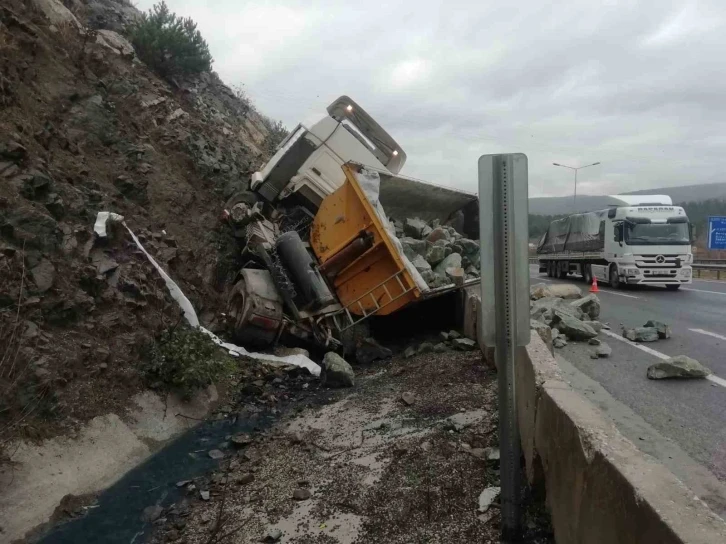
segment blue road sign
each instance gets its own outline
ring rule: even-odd
[[[708,223],[708,249],[721,250],[726,249],[726,216],[709,216]]]

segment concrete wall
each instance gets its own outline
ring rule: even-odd
[[[670,544],[710,544],[726,542],[726,523],[714,513],[668,470],[653,458],[640,451],[617,430],[596,407],[573,389],[562,378],[556,361],[538,335],[533,333],[531,343],[518,351],[515,378],[519,427],[527,477],[530,484],[544,489],[558,544],[640,544],[647,543]],[[478,340],[478,325],[466,317],[481,304],[477,293],[471,292],[464,296],[464,329],[469,337]],[[482,345],[482,352],[491,356],[491,350]]]

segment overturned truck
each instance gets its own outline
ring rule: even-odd
[[[309,129],[299,124],[280,145],[273,158],[252,178],[251,187],[257,197],[237,204],[229,211],[229,222],[243,235],[246,266],[240,271],[229,302],[228,314],[237,342],[270,346],[284,335],[328,348],[350,350],[366,333],[368,317],[392,314],[410,305],[479,282],[478,205],[476,195],[445,188],[399,175],[406,156],[394,140],[356,103],[344,95],[328,107],[328,115]]]

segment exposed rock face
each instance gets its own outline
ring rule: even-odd
[[[687,378],[704,378],[710,375],[711,371],[696,360],[683,355],[680,355],[650,366],[647,370],[647,378],[652,379]]]

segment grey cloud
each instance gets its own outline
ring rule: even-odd
[[[471,190],[476,190],[476,160],[481,153],[520,151],[529,154],[531,195],[568,195],[573,189],[571,172],[551,166],[553,161],[577,165],[600,160],[602,165],[581,172],[581,191],[597,193],[718,181],[726,163],[723,147],[726,131],[726,57],[722,52],[726,44],[726,7],[720,2],[609,2],[607,6],[583,0],[548,6],[530,0],[508,5],[500,2],[405,2],[364,6],[355,2],[314,2],[238,3],[231,0],[217,0],[209,8],[193,0],[167,0],[173,11],[194,17],[210,42],[219,74],[230,84],[243,83],[262,111],[291,125],[316,118],[337,95],[350,94],[395,137],[410,156],[404,174]],[[141,0],[139,8],[147,8],[153,1]]]

